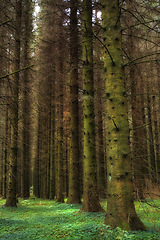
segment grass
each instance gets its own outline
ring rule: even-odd
[[[20,199],[19,201],[18,208],[8,208],[4,207],[5,200],[0,199],[0,239],[10,239],[14,240],[21,239],[60,239],[77,239],[92,240],[114,239],[121,240],[126,239],[145,240],[156,240],[160,239],[160,212],[157,207],[155,209],[154,204],[160,207],[160,200],[156,200],[153,202],[149,202],[149,204],[136,202],[136,207],[138,215],[147,227],[148,230],[143,232],[139,231],[135,232],[126,232],[118,228],[114,230],[104,224],[105,213],[87,213],[80,211],[81,205],[69,204],[60,204],[50,200],[35,199],[24,200]],[[102,206],[106,208],[106,202],[102,200]]]

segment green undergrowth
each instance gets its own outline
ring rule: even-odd
[[[86,213],[81,211],[81,205],[71,204],[61,204],[51,200],[33,199],[23,200],[19,198],[18,208],[8,208],[4,207],[5,200],[0,200],[0,239],[31,239],[29,240],[36,239],[78,239],[91,240],[116,239],[121,240],[125,239],[146,240],[156,240],[160,239],[160,212],[158,206],[160,209],[160,200],[149,201],[149,204],[136,202],[136,209],[139,216],[147,227],[147,230],[143,232],[139,231],[133,232],[126,232],[118,228],[114,230],[104,224],[105,213]],[[106,209],[106,201],[102,201],[102,206]]]

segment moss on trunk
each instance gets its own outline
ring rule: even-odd
[[[131,161],[129,137],[129,128],[127,114],[127,98],[126,98],[124,81],[125,79],[123,65],[123,58],[121,34],[120,13],[118,2],[118,0],[113,1],[109,0],[107,2],[103,0],[102,5],[103,33],[103,38],[105,47],[104,54],[104,63],[106,86],[106,90],[107,112],[106,116],[107,128],[107,184],[108,187],[107,192],[108,197],[107,212],[105,220],[106,225],[110,225],[114,228],[119,227],[126,230],[144,230],[144,225],[139,219],[136,213],[133,200],[132,172],[131,167]]]

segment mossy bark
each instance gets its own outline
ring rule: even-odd
[[[129,128],[127,114],[127,99],[125,94],[123,60],[120,18],[120,11],[118,3],[118,0],[113,1],[111,0],[106,1],[102,0],[102,8],[103,30],[103,38],[105,47],[104,54],[104,64],[106,84],[106,90],[107,112],[106,116],[107,128],[107,188],[107,213],[105,219],[105,224],[112,226],[113,228],[120,227],[126,230],[144,230],[144,226],[138,217],[135,210],[133,199],[132,173],[131,166],[130,146],[129,139]]]
[[[83,171],[84,177],[83,186],[83,207],[84,211],[90,212],[94,212],[102,210],[99,201],[97,182],[96,154],[95,141],[95,130],[94,107],[94,90],[93,85],[94,87],[93,80],[93,44],[92,21],[92,0],[84,0],[83,3],[83,61],[83,104],[84,126],[84,152]]]

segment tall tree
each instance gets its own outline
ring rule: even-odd
[[[97,177],[96,156],[95,137],[95,133],[94,98],[94,93],[93,70],[93,43],[92,20],[92,0],[83,0],[83,15],[82,19],[83,25],[83,105],[84,127],[84,149],[83,172],[83,207],[84,211],[88,212],[92,212],[101,211],[102,209],[99,202],[99,197],[97,183]]]
[[[38,117],[37,128],[37,139],[36,150],[34,162],[33,167],[33,192],[36,197],[40,197],[40,146],[41,148],[40,141],[40,134],[41,136],[40,127],[41,129],[40,122],[40,111],[38,107],[38,115],[37,119]]]
[[[26,198],[28,198],[30,194],[30,173],[31,155],[31,151],[30,146],[31,148],[30,139],[30,126],[31,128],[30,121],[30,111],[31,107],[30,102],[30,78],[28,69],[25,69],[23,75],[23,129],[22,133],[23,137],[22,141],[23,143],[22,158],[21,164],[22,162],[21,169],[21,197]],[[24,61],[24,67],[25,67],[29,66],[30,60],[30,44],[32,28],[32,23],[31,0],[27,1],[26,0],[25,3],[24,8],[25,6],[23,18],[24,18],[24,57],[23,55]]]
[[[129,83],[131,95],[131,101],[132,123],[132,127],[133,131],[131,140],[131,144],[133,164],[134,177],[135,195],[137,198],[142,199],[144,198],[143,192],[144,190],[144,173],[146,173],[144,166],[144,161],[147,150],[146,145],[146,137],[141,136],[146,136],[145,121],[144,105],[144,101],[141,93],[143,92],[143,82],[138,76],[139,69],[133,65],[129,65],[129,77],[130,83]],[[137,52],[134,50],[138,48],[138,44],[135,38],[134,40],[134,35],[137,35],[136,29],[131,27],[134,25],[134,19],[131,13],[133,12],[134,7],[133,2],[126,1],[126,7],[128,11],[125,16],[127,27],[127,35],[126,44],[128,60],[130,61],[136,57]],[[148,165],[145,163],[146,167]]]
[[[11,127],[11,147],[9,163],[8,168],[8,176],[7,197],[5,205],[5,206],[9,207],[11,206],[16,207],[17,205],[17,200],[16,196],[17,192],[16,190],[17,180],[16,182],[17,174],[17,164],[18,144],[18,116],[19,96],[19,74],[18,70],[20,69],[20,58],[21,38],[21,26],[22,6],[22,0],[18,0],[15,4],[15,34],[15,38],[14,63],[15,71],[13,84],[12,85],[12,100],[10,110],[10,117],[11,123],[10,121]]]
[[[1,174],[0,181],[0,195],[2,195],[5,199],[6,197],[6,187],[7,167],[8,146],[7,141],[8,143],[8,110],[7,97],[9,94],[7,90],[8,86],[6,82],[6,79],[0,79],[0,110],[1,114],[0,123],[0,130],[1,134],[0,139],[0,176]],[[6,24],[6,18],[5,14],[3,10],[6,9],[6,4],[3,0],[1,3],[0,18],[0,65],[0,75],[2,76],[6,74],[8,65],[6,60],[7,58],[7,54],[5,48],[6,50],[7,40],[9,43],[9,40],[7,36],[7,30],[8,28]]]
[[[106,196],[106,160],[105,156],[104,127],[103,116],[104,112],[104,108],[105,104],[104,105],[105,99],[104,95],[105,93],[104,89],[103,70],[102,72],[103,67],[103,63],[101,60],[103,55],[103,51],[101,41],[99,41],[101,38],[100,25],[101,27],[100,22],[101,22],[100,18],[98,15],[99,10],[99,6],[97,7],[96,5],[95,16],[95,22],[93,28],[95,40],[93,45],[94,51],[94,92],[95,112],[96,138],[96,149],[97,167],[97,171],[98,189],[100,198],[105,198]]]
[[[119,0],[107,0],[109,1],[101,0],[102,8],[102,20],[104,47],[104,63],[106,86],[107,112],[106,116],[107,126],[107,198],[107,213],[105,219],[105,224],[110,225],[113,227],[120,227],[126,230],[144,230],[144,226],[138,217],[135,210],[133,195],[132,176],[129,135],[129,128],[127,114],[128,114],[126,92],[124,84],[125,78],[123,66],[123,58],[121,32],[120,15]]]
[[[63,53],[64,55],[63,48],[61,42],[64,36],[63,33],[63,27],[62,29],[63,23],[64,18],[63,20],[64,14],[63,16],[63,11],[60,7],[58,13],[58,18],[57,23],[59,28],[58,32],[57,41],[57,82],[57,97],[58,117],[58,126],[57,131],[58,129],[57,136],[57,156],[58,160],[57,167],[58,165],[57,180],[57,201],[60,202],[64,202],[64,165],[63,146],[63,130],[64,132],[63,123],[63,115],[64,103],[63,105],[64,97],[64,68]],[[63,5],[62,4],[62,0],[58,1],[59,6]]]
[[[71,100],[71,152],[69,166],[69,190],[68,203],[80,203],[80,171],[79,166],[80,162],[79,143],[79,116],[78,89],[79,91],[78,84],[78,28],[77,9],[78,1],[76,0],[72,0],[70,1],[71,7],[70,5],[71,10],[70,19],[70,61],[71,73],[70,71],[71,90],[70,94]]]

